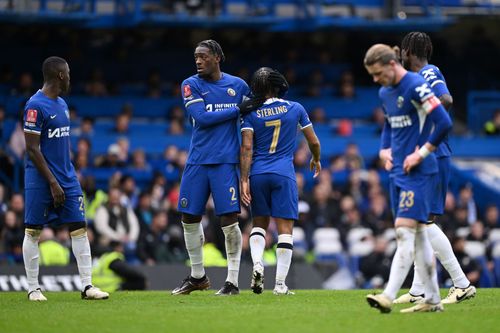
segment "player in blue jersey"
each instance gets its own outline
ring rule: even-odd
[[[401,312],[434,312],[443,310],[440,297],[438,284],[435,278],[432,250],[424,226],[430,213],[433,187],[432,179],[438,170],[436,158],[432,153],[442,141],[451,128],[452,124],[448,114],[423,77],[405,70],[398,60],[399,50],[379,43],[369,49],[365,55],[364,64],[368,72],[376,83],[382,85],[379,94],[386,116],[386,121],[382,135],[381,150],[391,148],[392,160],[385,161],[390,165],[390,192],[397,237],[397,248],[392,264],[389,280],[385,289],[381,294],[367,296],[368,303],[382,312],[391,312],[392,304],[414,260],[421,276],[425,282],[425,301]]]
[[[453,252],[449,239],[435,223],[436,217],[443,214],[448,187],[451,162],[451,150],[446,137],[433,154],[437,156],[438,172],[436,176],[436,187],[433,193],[430,222],[427,226],[429,240],[434,251],[443,266],[449,273],[454,285],[450,289],[446,298],[442,300],[443,304],[457,303],[475,296],[476,290],[467,278]],[[411,32],[404,37],[401,47],[401,53],[403,65],[407,70],[418,73],[424,77],[431,87],[434,93],[438,97],[445,108],[449,110],[453,103],[453,99],[447,87],[446,82],[441,72],[436,66],[429,64],[433,49],[430,37],[422,32]],[[393,302],[397,303],[408,303],[418,301],[423,298],[423,282],[416,269],[410,292],[404,294]]]
[[[220,295],[239,294],[238,279],[241,251],[241,231],[238,224],[237,215],[240,211],[239,200],[239,179],[238,175],[239,149],[238,121],[240,114],[249,113],[264,103],[262,98],[246,98],[250,92],[246,83],[239,78],[220,71],[220,63],[224,61],[224,54],[219,44],[213,40],[205,40],[198,44],[194,53],[197,73],[183,81],[181,86],[186,110],[192,121],[193,129],[187,164],[182,176],[178,208],[182,214],[185,242],[191,263],[191,273],[180,286],[172,291],[172,295],[188,294],[195,290],[206,290],[210,285],[203,266],[203,252],[204,236],[201,221],[209,195],[213,197],[216,214],[221,217],[221,225],[224,233],[228,266],[228,273],[225,285],[215,294]]]
[[[253,217],[253,227],[249,240],[253,265],[251,288],[254,293],[260,294],[263,290],[264,270],[262,259],[265,246],[266,231],[272,216],[275,220],[278,228],[277,265],[274,294],[279,295],[293,294],[285,284],[292,257],[293,243],[292,233],[294,221],[298,219],[298,193],[293,158],[296,147],[297,128],[300,127],[307,141],[312,154],[310,166],[315,178],[321,170],[320,157],[320,144],[305,109],[298,103],[281,99],[288,89],[286,79],[277,71],[264,66],[254,73],[251,84],[252,93],[257,96],[265,96],[266,100],[262,107],[244,117],[244,121],[241,127],[242,135],[241,160],[241,190],[242,202],[246,205],[250,205]]]
[[[24,130],[27,153],[25,164],[25,235],[23,243],[23,255],[28,285],[28,299],[32,301],[47,301],[41,291],[38,280],[39,270],[39,252],[38,243],[43,226],[50,223],[68,226],[71,236],[73,253],[76,259],[83,289],[81,296],[85,299],[107,299],[110,295],[91,285],[91,276],[92,262],[84,211],[82,190],[70,159],[70,123],[67,103],[59,96],[68,92],[70,84],[70,70],[66,61],[58,57],[49,57],[43,62],[42,69],[44,80],[43,87],[27,101],[24,112]]]

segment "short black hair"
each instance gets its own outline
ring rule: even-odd
[[[67,64],[66,60],[60,57],[54,56],[53,56],[46,58],[42,65],[42,70],[44,81],[45,82],[55,79],[62,70],[64,65]]]
[[[415,56],[420,59],[425,59],[428,61],[430,61],[432,55],[433,49],[432,43],[430,37],[426,33],[422,32],[410,32],[404,37],[401,45],[402,49]]]
[[[197,47],[205,47],[209,49],[214,55],[219,56],[220,60],[221,63],[225,61],[225,56],[220,45],[217,41],[213,40],[209,39],[211,40],[205,40],[198,43]]]

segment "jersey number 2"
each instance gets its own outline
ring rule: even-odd
[[[281,120],[277,119],[279,120],[267,121],[265,122],[265,126],[268,127],[275,127],[273,132],[273,136],[269,151],[270,154],[275,153],[278,142],[280,132],[281,124]]]

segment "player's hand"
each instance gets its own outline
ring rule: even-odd
[[[241,115],[245,115],[257,109],[262,106],[266,99],[264,96],[256,96],[246,99],[241,103],[236,106],[239,108],[240,112]]]
[[[310,164],[310,170],[315,172],[313,178],[316,178],[319,174],[321,170],[321,162],[318,160],[311,159]]]
[[[65,194],[63,190],[57,181],[54,182],[50,184],[50,188],[54,203],[54,207],[58,207],[64,204],[65,198]]]
[[[278,97],[283,97],[288,90],[289,89],[289,85],[285,77],[280,73],[276,70],[274,70],[269,74],[268,79],[274,87],[278,87],[279,89],[278,93]]]
[[[390,171],[392,169],[393,165],[392,152],[391,148],[387,148],[385,149],[381,149],[379,152],[379,157],[384,163],[384,167],[386,171]]]
[[[250,206],[251,200],[250,185],[248,179],[244,180],[242,179],[240,182],[240,188],[241,202],[246,206]]]
[[[404,161],[403,168],[403,169],[405,173],[409,173],[411,170],[413,168],[422,162],[423,158],[418,152],[419,148],[418,146],[417,146],[414,152],[406,157]]]

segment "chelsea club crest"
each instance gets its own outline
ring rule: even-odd
[[[188,204],[188,200],[187,199],[183,197],[180,202],[181,203],[181,207],[186,208]]]
[[[397,107],[400,108],[403,106],[404,100],[403,96],[399,96],[397,100]]]
[[[234,89],[230,88],[228,88],[227,91],[228,95],[232,97],[236,95],[236,93]]]

